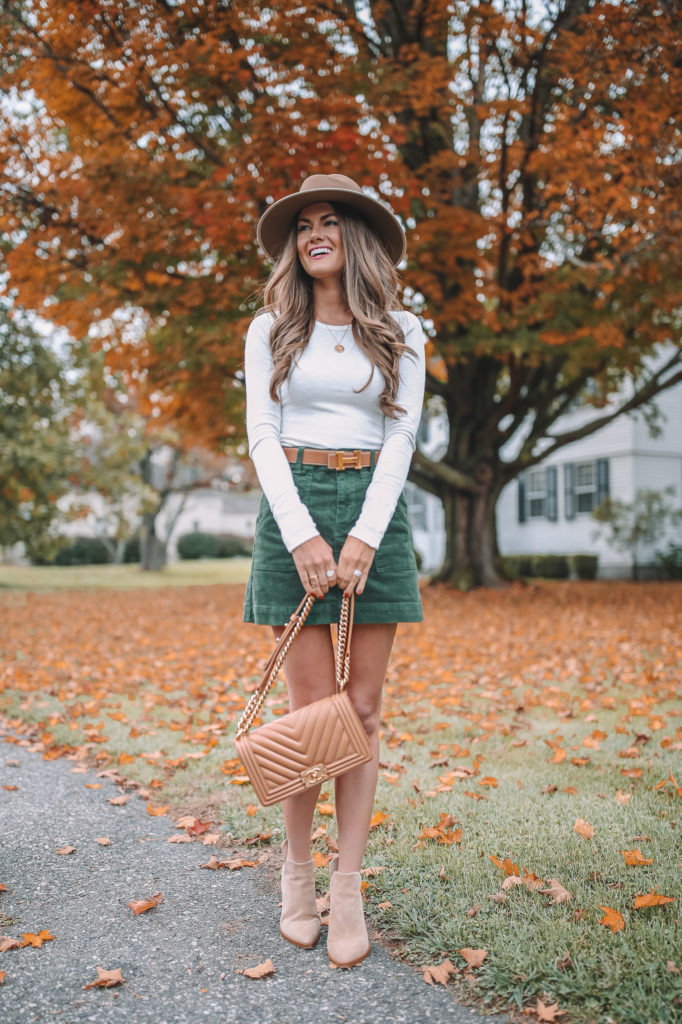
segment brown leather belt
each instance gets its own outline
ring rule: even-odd
[[[303,464],[323,466],[336,471],[343,471],[347,469],[357,469],[368,468],[372,466],[372,458],[374,454],[374,464],[378,461],[380,451],[346,450],[328,450],[303,448],[301,460]],[[284,453],[290,463],[297,463],[299,448],[282,446]]]

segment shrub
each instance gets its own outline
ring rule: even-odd
[[[191,533],[185,534],[178,539],[177,546],[178,555],[181,559],[218,558],[218,543],[217,536],[213,534],[199,531],[196,531]]]
[[[597,575],[599,556],[587,554],[575,554],[568,556],[569,565],[572,575],[581,580],[594,580]]]
[[[569,566],[567,556],[554,554],[533,555],[531,561],[532,576],[550,579],[567,579],[569,575]]]
[[[502,562],[503,569],[507,576],[512,579],[518,579],[532,576],[532,556],[528,555],[512,555],[503,557]]]
[[[34,564],[48,564],[66,566],[96,564],[105,564],[112,561],[111,549],[101,539],[88,536],[77,536],[72,538],[62,537],[63,544],[52,559],[32,557]]]
[[[123,557],[123,563],[138,563],[140,560],[140,537],[136,536],[126,540]]]
[[[668,580],[682,580],[682,544],[678,544],[670,542],[665,549],[656,552],[656,563],[659,568],[661,577]]]
[[[253,546],[252,541],[246,538],[231,534],[221,534],[216,535],[217,545],[217,553],[216,557],[222,558],[243,557],[247,557],[251,555]]]

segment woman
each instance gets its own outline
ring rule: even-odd
[[[383,204],[365,195],[353,180],[337,173],[307,177],[299,191],[271,205],[258,223],[258,240],[275,265],[265,288],[265,309],[253,319],[247,335],[245,362],[249,448],[264,494],[256,530],[253,561],[245,598],[244,621],[273,625],[276,637],[306,591],[318,597],[285,663],[290,710],[329,695],[336,688],[330,623],[338,621],[342,594],[355,592],[355,620],[348,691],[369,738],[374,759],[334,780],[339,853],[330,863],[329,959],[338,966],[354,966],[370,952],[360,890],[360,869],[368,834],[378,772],[381,692],[398,621],[421,621],[422,613],[411,536],[402,493],[414,447],[424,392],[424,335],[416,316],[399,308],[396,267],[404,255],[404,234],[398,221]],[[312,820],[320,785],[282,803],[287,835],[283,848],[281,934],[296,946],[312,947],[320,936],[310,844]]]

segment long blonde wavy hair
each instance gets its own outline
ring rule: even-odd
[[[389,311],[403,308],[398,298],[398,275],[376,232],[351,208],[340,204],[331,204],[338,217],[345,256],[345,265],[342,282],[348,306],[353,316],[352,329],[356,342],[372,364],[372,371],[361,391],[369,385],[375,368],[383,375],[384,386],[379,399],[383,413],[394,418],[405,411],[396,401],[399,382],[399,359],[405,352],[414,353],[406,344],[403,330]],[[297,252],[297,221],[295,221],[279,258],[264,287],[264,311],[276,315],[269,335],[274,367],[270,383],[270,396],[276,401],[296,355],[306,347],[314,327],[313,279],[302,269]]]

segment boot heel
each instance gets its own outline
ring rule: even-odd
[[[327,946],[328,957],[335,966],[347,968],[354,966],[366,958],[370,951],[361,894],[361,877],[359,872],[342,873],[337,869],[332,874],[330,886],[330,909]]]
[[[300,863],[285,859],[282,868],[281,880],[282,898],[282,908],[280,920],[280,933],[283,938],[300,948],[312,948],[318,941],[321,929],[320,917],[317,911],[314,874],[314,865],[312,859]],[[286,842],[283,846],[283,852],[286,858],[287,849]]]

